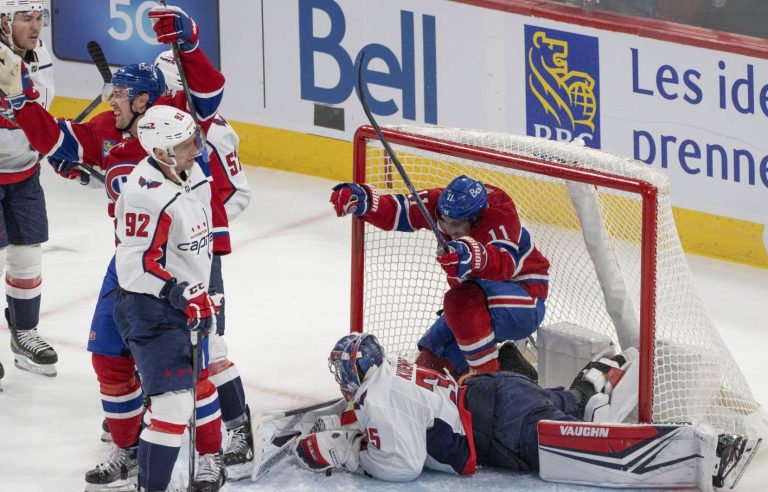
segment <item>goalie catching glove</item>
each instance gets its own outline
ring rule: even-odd
[[[30,77],[25,63],[6,46],[0,42],[0,94],[14,110],[20,110],[27,102],[35,100],[39,97],[39,93],[36,89]]]
[[[294,453],[300,465],[313,472],[322,472],[333,469],[339,469],[354,472],[358,469],[360,448],[363,441],[363,435],[355,431],[332,430],[310,434],[298,440],[294,449]]]
[[[377,192],[372,188],[365,184],[349,183],[342,183],[334,186],[330,201],[333,205],[338,218],[352,213],[359,217],[364,217],[371,209],[375,212],[378,208],[379,197]]]
[[[449,277],[458,279],[461,282],[465,281],[472,275],[482,272],[487,263],[487,253],[485,247],[480,243],[474,239],[468,236],[464,236],[452,241],[448,241],[446,244],[449,248],[449,252],[436,257],[438,262]]]

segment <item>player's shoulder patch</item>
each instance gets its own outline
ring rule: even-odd
[[[157,188],[161,186],[162,182],[154,180],[150,178],[146,178],[143,176],[139,176],[138,183],[141,188],[152,189]]]

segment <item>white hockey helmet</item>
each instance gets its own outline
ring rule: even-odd
[[[191,136],[197,136],[196,144],[201,153],[205,146],[203,135],[190,114],[174,107],[165,105],[157,105],[149,108],[138,123],[137,132],[140,143],[147,153],[154,157],[154,149],[161,149],[168,153],[172,158],[176,155],[175,147],[188,140]]]
[[[10,47],[15,49],[12,32],[12,27],[13,21],[17,12],[41,12],[45,13],[45,0],[0,0],[0,14],[7,16],[9,32],[3,32],[7,37],[8,43]]]
[[[175,62],[175,58],[172,50],[167,50],[160,53],[157,57],[154,64],[164,75],[166,86],[170,93],[174,93],[183,89],[183,85],[181,79],[177,66]]]

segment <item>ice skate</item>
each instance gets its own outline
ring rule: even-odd
[[[514,341],[507,341],[501,344],[498,357],[500,370],[518,373],[524,375],[536,383],[538,380],[538,373],[531,363],[525,358],[518,348]]]
[[[723,434],[719,436],[716,453],[718,459],[717,466],[713,478],[713,486],[720,488],[726,488],[731,489],[735,487],[743,475],[747,467],[756,453],[763,439],[748,439],[744,437],[732,434]]]
[[[57,375],[55,364],[58,360],[57,353],[38,333],[36,328],[25,330],[10,328],[11,334],[11,349],[14,354],[14,363],[17,368],[38,374],[53,377]]]
[[[253,439],[251,427],[250,411],[246,409],[247,420],[243,424],[229,432],[229,444],[224,453],[224,461],[227,468],[227,473],[229,481],[236,481],[250,476],[252,471],[254,455],[253,450]]]
[[[223,453],[219,453],[207,454],[200,456],[199,467],[195,479],[193,489],[194,492],[218,492],[227,480],[227,470],[225,466]]]
[[[115,446],[107,459],[85,474],[86,485],[85,492],[124,492],[135,491],[137,487],[136,483],[138,474],[137,452],[136,448],[130,448],[126,449]]]

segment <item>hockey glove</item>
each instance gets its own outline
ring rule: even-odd
[[[36,89],[30,77],[25,63],[6,46],[0,42],[0,94],[14,110],[19,110],[29,101],[33,101],[39,97],[39,93]]]
[[[175,42],[179,42],[179,48],[185,52],[189,52],[193,50],[198,46],[199,30],[198,24],[184,12],[181,8],[173,6],[164,7],[162,6],[156,6],[151,9],[148,14],[149,18],[153,21],[153,28],[156,33],[157,41],[162,44],[170,44]]]
[[[200,330],[207,333],[212,325],[214,316],[219,311],[220,299],[215,299],[208,295],[202,283],[195,284],[190,286],[188,282],[176,283],[175,279],[171,279],[163,290],[167,292],[166,298],[173,307],[183,312],[187,317],[187,327],[191,330]]]
[[[79,178],[81,185],[87,185],[90,183],[90,175],[79,168],[79,163],[64,160],[52,157],[48,157],[48,161],[58,175],[67,179],[75,179]]]
[[[294,452],[301,466],[313,472],[321,472],[331,469],[340,469],[355,472],[359,466],[359,456],[363,435],[355,431],[334,430],[336,431],[326,431],[310,434],[298,440]]]
[[[480,243],[468,236],[465,236],[453,241],[449,241],[446,243],[449,248],[449,252],[436,257],[438,262],[449,277],[455,278],[462,282],[468,279],[472,274],[476,274],[483,271],[487,263],[487,253],[485,247]]]
[[[375,212],[378,208],[379,197],[377,192],[369,186],[364,184],[348,183],[342,183],[334,186],[330,201],[333,205],[337,216],[341,217],[346,215],[352,213],[359,217],[364,217],[371,209]]]

